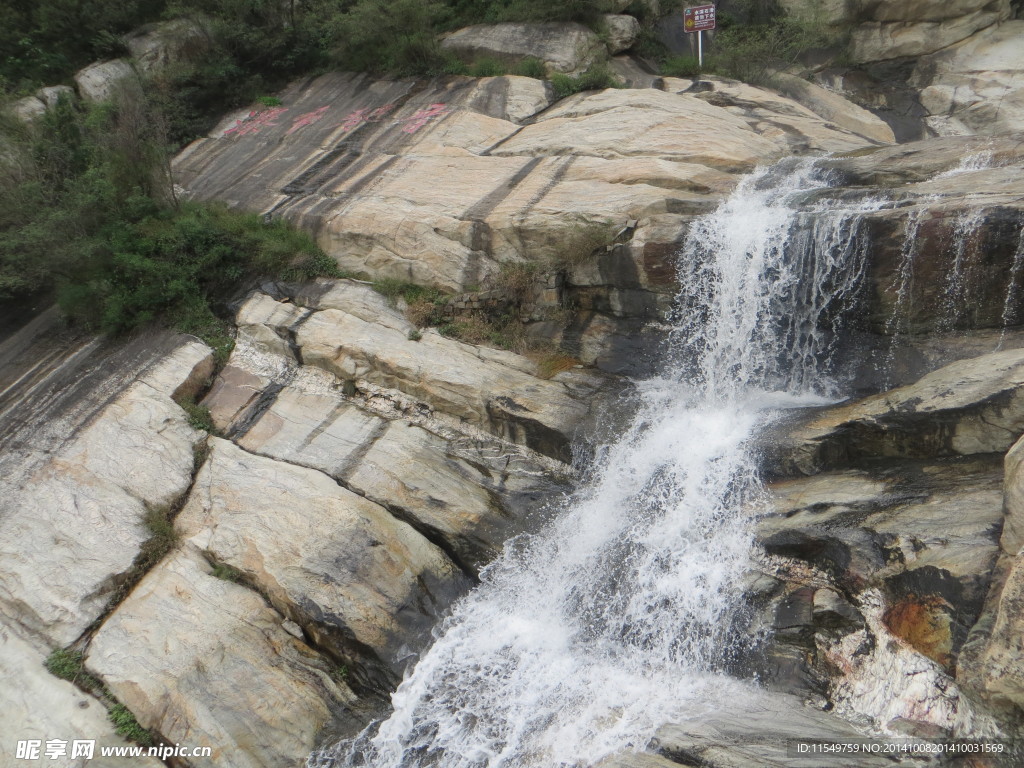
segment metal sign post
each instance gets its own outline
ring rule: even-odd
[[[698,45],[699,67],[703,69],[703,31],[716,29],[716,5],[709,4],[684,9],[684,29],[686,33],[696,32],[698,36]]]

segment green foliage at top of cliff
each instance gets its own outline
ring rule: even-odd
[[[93,61],[126,54],[122,35],[143,23],[178,17],[193,18],[209,33],[196,41],[187,61],[153,76],[147,90],[167,118],[168,138],[178,146],[205,132],[219,115],[275,90],[296,77],[333,68],[411,76],[466,72],[465,66],[441,50],[437,38],[442,32],[475,23],[507,21],[577,21],[596,26],[608,0],[315,0],[126,0],[116,3],[105,0],[9,0],[0,9],[0,91],[23,96],[44,85],[69,82],[74,71]]]
[[[10,0],[5,0],[0,5],[0,84],[9,89],[55,84],[65,79],[75,70],[93,61],[118,55],[123,48],[119,36],[146,22],[159,18],[166,4],[161,0]]]
[[[336,273],[336,267],[309,238],[284,224],[219,206],[177,201],[170,183],[166,138],[161,120],[137,90],[121,89],[111,103],[83,110],[64,99],[31,127],[10,120],[0,127],[0,287],[0,301],[41,292],[55,292],[64,311],[97,329],[117,333],[156,322],[170,324],[210,339],[217,346],[225,346],[217,316],[226,301],[257,277],[299,279]]]

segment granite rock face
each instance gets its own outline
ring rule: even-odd
[[[125,43],[138,70],[147,74],[158,72],[167,68],[195,62],[207,51],[213,40],[208,30],[193,18],[183,18],[147,25],[133,31],[125,37]]]
[[[666,79],[661,90],[648,88],[582,93],[551,106],[552,95],[540,81],[522,77],[450,78],[425,83],[376,81],[364,75],[330,74],[283,92],[281,107],[235,113],[207,137],[188,147],[175,161],[176,178],[187,194],[200,199],[216,199],[289,220],[312,233],[343,270],[360,277],[409,281],[459,293],[493,290],[518,264],[537,268],[529,320],[538,336],[555,339],[568,354],[615,372],[629,370],[658,343],[651,326],[672,302],[674,271],[671,260],[689,216],[710,210],[752,167],[794,152],[840,152],[880,146],[880,123],[830,121],[778,93],[718,78],[697,90],[691,81]],[[589,256],[604,260],[599,272],[572,269]],[[580,311],[565,324],[564,304],[579,300]],[[604,256],[611,245],[619,246],[615,256]]]
[[[926,123],[937,135],[997,135],[1001,133],[1019,131],[1024,127],[1024,87],[1021,83],[1021,74],[1024,70],[1024,53],[1020,40],[1024,32],[1024,20],[1017,19],[990,27],[949,48],[919,59],[909,82],[920,90],[920,101],[927,114]]]
[[[852,33],[851,54],[855,62],[874,62],[930,54],[966,39],[973,34],[1008,19],[1011,13],[1010,0],[967,0],[951,3],[924,0],[910,3],[867,2],[862,12],[870,19],[855,27]]]
[[[916,383],[853,403],[796,417],[797,423],[778,436],[767,464],[780,474],[804,473],[809,475],[871,457],[920,458],[1005,453],[1024,430],[1024,350],[1010,350],[956,362],[929,374]]]
[[[471,61],[478,58],[491,58],[514,64],[529,58],[541,60],[548,72],[571,73],[582,71],[608,55],[605,46],[594,32],[581,24],[552,22],[546,23],[509,23],[478,25],[461,29],[442,38],[441,47]]]
[[[79,95],[86,101],[95,103],[107,101],[112,97],[117,86],[121,81],[135,76],[135,71],[127,60],[121,59],[114,59],[107,61],[94,63],[77,72],[74,77]]]
[[[214,576],[208,562],[188,545],[150,573],[106,621],[93,640],[87,659],[88,669],[101,677],[114,694],[132,711],[143,727],[157,729],[169,742],[212,747],[211,758],[189,758],[194,766],[269,767],[300,763],[313,748],[319,731],[356,699],[345,683],[336,677],[336,667],[283,627],[284,618],[251,589]]]
[[[166,508],[188,490],[192,476],[195,447],[204,436],[189,426],[186,415],[171,398],[195,390],[194,384],[212,373],[212,354],[203,344],[192,341],[144,373],[69,441],[33,471],[23,484],[0,498],[0,517],[5,531],[0,548],[0,606],[24,625],[59,646],[72,642],[99,616],[118,589],[120,576],[128,571],[150,533],[143,524],[148,509]]]
[[[229,442],[211,437],[210,455],[197,477],[189,499],[176,522],[183,538],[214,561],[231,567],[282,614],[304,628],[320,647],[343,659],[358,658],[362,654],[370,657],[360,672],[366,675],[367,681],[383,686],[395,682],[445,607],[470,586],[468,580],[441,551],[406,524],[397,520],[383,508],[338,485],[336,481],[315,470],[251,455]],[[378,681],[369,679],[375,673],[384,676]]]
[[[0,763],[6,767],[25,763],[15,758],[17,740],[38,740],[43,746],[49,740],[63,740],[66,753],[65,757],[54,759],[53,765],[69,766],[81,764],[81,758],[72,761],[70,757],[75,741],[94,741],[94,757],[86,764],[106,768],[123,765],[124,757],[102,757],[99,747],[125,747],[129,746],[115,731],[102,704],[70,683],[52,676],[44,667],[46,654],[34,640],[15,624],[5,620],[0,623],[0,673],[4,682],[0,689],[0,709],[4,714],[4,732],[0,738]],[[163,762],[144,756],[135,760],[146,768],[159,768]]]
[[[193,197],[224,199],[251,209],[287,218],[317,233],[319,242],[345,269],[375,277],[391,277],[458,290],[481,285],[499,272],[501,262],[554,259],[553,244],[570,239],[574,228],[597,223],[620,228],[627,220],[705,210],[736,182],[734,176],[708,187],[709,169],[735,175],[793,150],[794,143],[834,151],[872,146],[876,142],[826,123],[793,101],[750,87],[734,98],[726,82],[715,86],[723,101],[716,107],[707,96],[649,90],[614,90],[576,95],[522,126],[526,110],[506,111],[540,86],[537,80],[512,77],[436,81],[421,89],[411,82],[373,81],[364,76],[332,74],[282,93],[283,107],[229,117],[210,137],[192,144],[175,162],[179,182]],[[770,100],[764,106],[752,103],[760,97]],[[749,115],[736,100],[747,102]]]

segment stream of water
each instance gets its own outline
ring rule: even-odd
[[[870,201],[857,211],[807,207],[807,197],[828,184],[812,163],[794,163],[760,171],[748,178],[716,212],[696,221],[680,254],[681,286],[673,336],[662,376],[641,385],[640,407],[631,425],[617,441],[601,450],[588,482],[542,532],[513,540],[438,630],[436,640],[393,695],[393,714],[358,737],[311,756],[310,767],[368,766],[380,768],[522,768],[591,765],[618,749],[643,747],[661,724],[698,713],[741,693],[745,684],[727,676],[728,663],[754,639],[735,631],[752,539],[750,518],[764,497],[750,440],[778,409],[827,401],[836,391],[827,374],[834,333],[858,289],[864,268],[856,234],[860,214],[879,207]]]

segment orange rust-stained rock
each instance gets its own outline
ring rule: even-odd
[[[910,595],[888,608],[883,617],[883,621],[893,634],[905,641],[921,653],[947,668],[952,664],[953,659],[952,652],[953,642],[951,617],[949,613],[951,606],[944,600],[935,596],[919,597],[915,595]]]

